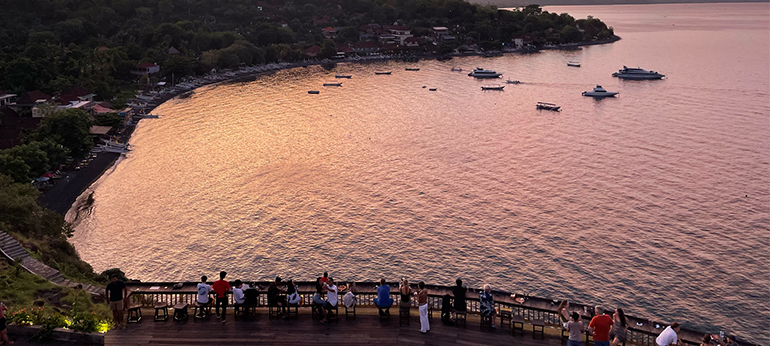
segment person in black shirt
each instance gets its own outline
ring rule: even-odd
[[[111,277],[111,281],[106,287],[106,296],[113,314],[113,317],[115,324],[118,328],[125,329],[125,325],[123,322],[124,308],[124,300],[128,295],[127,288],[124,282],[118,280],[117,276],[113,274]]]
[[[285,312],[286,306],[286,297],[279,294],[286,291],[278,286],[282,281],[280,277],[276,277],[275,281],[269,286],[267,294],[268,300],[268,306],[274,306],[281,307],[281,312],[282,316]]]
[[[244,290],[244,297],[245,301],[244,304],[247,308],[247,311],[249,311],[249,308],[256,307],[259,305],[259,294],[256,288],[256,284],[253,282],[250,284],[248,289]]]
[[[456,285],[452,290],[454,298],[454,309],[457,311],[463,312],[467,311],[465,295],[467,289],[462,286],[462,280],[458,278],[456,281]]]

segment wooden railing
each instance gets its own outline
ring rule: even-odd
[[[526,321],[530,322],[536,319],[544,321],[545,325],[562,330],[562,324],[556,311],[557,301],[535,297],[527,297],[523,303],[516,302],[512,294],[505,292],[496,291],[492,293],[496,300],[495,307],[499,310],[503,309],[509,311],[512,315],[521,317]],[[194,288],[196,283],[186,283],[182,289],[176,290],[172,289],[173,283],[129,283],[130,298],[133,303],[138,303],[145,307],[151,307],[157,302],[164,302],[172,306],[180,302],[191,304],[196,300],[197,294]],[[655,346],[655,339],[663,329],[664,324],[628,316],[629,324],[627,335],[627,343],[648,346]],[[358,306],[374,306],[374,298],[378,297],[373,283],[356,283],[352,290],[356,296]],[[440,311],[443,301],[444,294],[451,292],[451,288],[443,286],[428,286],[429,292],[444,292],[440,294],[429,294],[429,308],[434,311]],[[301,298],[301,307],[309,307],[313,304],[312,299],[314,292],[311,288],[315,283],[301,282],[299,291]],[[471,290],[466,293],[467,313],[472,314],[480,314],[480,309],[478,290]],[[698,345],[700,337],[705,333],[682,329],[680,336],[685,344]],[[590,321],[592,307],[582,304],[571,304],[570,310],[578,311],[585,322]],[[267,291],[263,288],[268,286],[267,282],[257,283],[263,289],[258,289],[258,301],[261,306],[267,306]],[[390,294],[394,306],[400,302],[400,296],[397,291]],[[411,306],[417,307],[416,299],[411,297],[410,302]],[[345,292],[340,292],[338,304],[342,305],[342,298]],[[233,304],[232,294],[228,294],[229,304]],[[652,329],[654,324],[660,324],[661,328]],[[642,323],[642,327],[637,328],[637,323]]]

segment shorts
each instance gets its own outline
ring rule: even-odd
[[[124,304],[123,300],[118,300],[120,301],[111,301],[109,302],[110,310],[114,310],[112,311],[119,310],[124,310]]]
[[[326,301],[323,306],[324,308],[325,309],[329,311],[333,310],[335,307],[335,305],[333,305],[327,301]]]

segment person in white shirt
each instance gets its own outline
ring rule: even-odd
[[[201,282],[197,286],[197,296],[196,300],[199,305],[203,307],[207,307],[210,301],[209,294],[214,291],[211,286],[207,284],[207,276],[201,276]],[[203,310],[201,310],[201,314],[204,314]]]
[[[676,321],[669,326],[665,328],[663,332],[656,338],[656,342],[658,346],[680,345],[678,334],[681,328]]]
[[[245,300],[244,294],[242,286],[243,286],[241,280],[236,280],[234,283],[235,285],[232,291],[233,291],[233,297],[235,304],[244,304]]]
[[[325,285],[325,290],[327,294],[327,298],[323,308],[327,311],[325,318],[320,321],[325,324],[328,320],[332,310],[337,304],[338,298],[337,286],[334,283],[333,278],[329,277]]]

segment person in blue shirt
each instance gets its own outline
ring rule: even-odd
[[[381,308],[386,308],[392,305],[393,301],[390,297],[389,292],[390,294],[390,286],[386,284],[385,280],[384,278],[380,280],[380,285],[377,287],[378,297],[374,299],[375,305]]]

